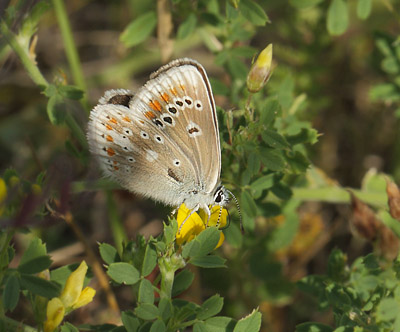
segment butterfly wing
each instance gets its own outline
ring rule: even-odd
[[[134,96],[129,90],[114,90],[108,91],[91,113],[88,129],[88,138],[92,153],[98,156],[106,174],[117,180],[120,184],[130,190],[170,205],[179,205],[195,192],[205,193],[207,203],[219,179],[220,169],[220,158],[219,135],[214,103],[209,82],[203,68],[193,60],[183,59],[174,61],[153,74],[152,79]],[[194,198],[193,207],[197,204],[204,205],[204,198]]]

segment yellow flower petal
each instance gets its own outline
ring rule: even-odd
[[[48,302],[47,307],[47,319],[44,324],[44,332],[53,332],[60,324],[63,319],[65,312],[65,308],[62,302],[59,298],[53,298]]]
[[[178,230],[176,236],[176,243],[179,245],[183,244],[183,243],[191,241],[195,236],[205,229],[205,225],[200,217],[197,212],[193,212],[190,216],[191,211],[183,203],[179,209],[177,214]],[[181,229],[181,224],[185,221],[185,222]]]
[[[205,225],[206,224],[207,226],[207,219],[208,221],[208,227],[213,226],[217,226],[217,223],[219,228],[226,226],[228,213],[226,209],[222,208],[218,205],[214,205],[210,210],[211,213],[209,221],[208,216],[206,212],[203,210],[199,210],[199,214]],[[220,216],[220,212],[221,210],[221,214]]]
[[[92,301],[94,296],[96,293],[96,292],[93,288],[89,287],[86,287],[81,293],[78,299],[74,304],[72,307],[72,309],[76,309],[80,307],[84,306]]]
[[[84,279],[88,268],[86,262],[82,261],[79,267],[74,271],[70,275],[67,280],[64,288],[60,298],[66,309],[70,308],[77,302],[82,291]]]

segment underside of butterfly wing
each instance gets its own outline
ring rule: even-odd
[[[168,205],[179,205],[184,202],[190,208],[212,204],[214,191],[219,181],[220,169],[220,153],[218,127],[213,98],[208,80],[203,68],[193,60],[181,59],[163,67],[153,75],[152,79],[134,96],[129,90],[110,90],[99,100],[99,104],[91,112],[88,130],[88,139],[92,153],[98,157],[105,172],[129,190],[160,201]]]

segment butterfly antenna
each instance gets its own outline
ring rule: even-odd
[[[234,201],[236,205],[239,216],[240,223],[240,227],[242,234],[245,234],[245,232],[242,221],[242,216],[239,203],[237,199],[233,193],[230,190],[226,189],[226,191],[230,194]]]

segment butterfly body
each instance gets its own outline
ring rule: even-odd
[[[218,125],[214,100],[209,82],[204,68],[194,60],[184,58],[176,60],[162,67],[151,75],[150,79],[135,95],[128,90],[110,90],[99,100],[99,104],[92,110],[88,127],[88,139],[91,152],[97,157],[105,173],[131,191],[172,206],[180,206],[183,202],[190,210],[204,209],[209,212],[209,206],[226,204],[228,195],[226,189],[220,185],[221,158]]]

